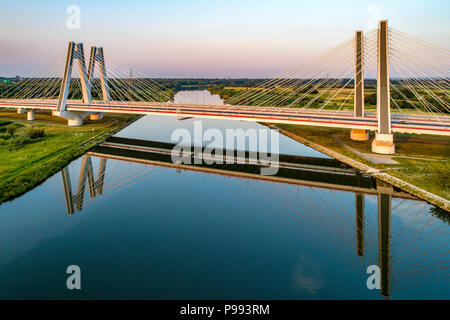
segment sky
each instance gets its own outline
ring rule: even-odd
[[[397,0],[393,1],[303,0],[120,0],[0,0],[0,76],[29,76],[41,73],[50,67],[57,56],[64,56],[69,41],[84,42],[86,51],[91,45],[102,46],[107,60],[128,67],[150,77],[204,77],[208,78],[269,77],[306,62],[312,57],[353,37],[355,30],[369,31],[375,27],[377,19],[389,19],[389,26],[445,48],[450,48],[450,0]],[[67,8],[75,4],[80,10],[79,28],[68,28],[68,20],[73,21],[73,12],[67,14]]]

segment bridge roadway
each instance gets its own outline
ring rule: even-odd
[[[376,179],[359,174],[350,167],[334,159],[286,155],[279,154],[279,170],[275,175],[271,176],[260,175],[262,165],[259,161],[256,165],[248,163],[249,153],[245,154],[246,163],[236,163],[237,157],[235,152],[235,164],[219,164],[215,163],[209,165],[203,162],[196,165],[194,161],[195,153],[190,153],[191,164],[181,164],[173,163],[171,153],[175,145],[170,143],[115,137],[111,137],[98,146],[90,150],[86,155],[107,159],[112,159],[174,168],[193,171],[200,171],[209,173],[235,176],[253,179],[331,189],[367,194],[378,194]],[[396,197],[417,200],[417,198],[405,192],[394,189],[392,195]],[[226,149],[218,153],[226,155]]]
[[[315,126],[373,130],[377,130],[377,119],[375,113],[367,113],[363,119],[354,117],[353,112],[343,111],[337,112],[326,110],[306,110],[302,109],[248,106],[212,105],[179,104],[169,102],[165,103],[135,102],[111,102],[107,104],[103,102],[94,102],[88,105],[77,101],[68,101],[66,111],[118,113],[148,114],[183,117],[210,118],[273,123],[280,123]],[[392,132],[399,132],[421,134],[450,135],[450,116],[437,116],[392,114]],[[20,108],[29,109],[56,110],[57,100],[0,100],[0,108]]]

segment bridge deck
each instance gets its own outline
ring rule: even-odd
[[[148,114],[183,117],[211,118],[272,123],[280,123],[315,126],[373,130],[377,130],[377,120],[375,114],[369,113],[363,118],[355,118],[352,112],[341,111],[337,112],[326,110],[314,110],[283,108],[248,106],[177,104],[173,103],[125,102],[112,102],[108,104],[97,102],[88,105],[75,101],[69,101],[66,111],[94,112]],[[399,132],[423,134],[450,135],[450,116],[444,116],[438,117],[422,115],[406,115],[392,114],[392,132]],[[0,108],[16,108],[56,110],[57,100],[0,100]]]

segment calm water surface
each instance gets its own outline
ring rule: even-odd
[[[72,198],[80,206],[69,216],[62,172],[58,173],[33,190],[13,201],[0,205],[0,298],[126,298],[181,299],[402,299],[450,298],[449,275],[450,237],[448,218],[426,202],[386,195],[386,191],[368,194],[299,185],[286,184],[149,165],[131,162],[91,157],[96,180],[100,165],[106,167],[101,192],[92,196],[86,186],[83,200]],[[169,142],[172,129],[179,128],[193,129],[194,119],[178,121],[174,118],[146,116],[116,135],[122,137]],[[286,137],[280,136],[280,153],[313,157],[327,157]],[[69,291],[66,287],[66,267],[73,264],[80,266],[82,274],[82,291]],[[184,92],[177,95],[177,102],[219,103],[218,97],[205,92]],[[367,268],[371,265],[381,265],[383,291],[367,289]],[[255,123],[203,120],[203,128],[265,128]],[[71,162],[67,169],[73,194],[77,192],[83,158]],[[357,199],[364,199],[364,210],[362,216],[356,209]]]

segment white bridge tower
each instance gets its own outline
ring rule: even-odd
[[[94,78],[95,65],[98,63],[100,76],[103,102],[108,103],[110,99],[108,80],[106,72],[103,48],[99,48],[94,46],[91,49],[88,71],[86,71],[86,67],[83,44],[79,43],[69,42],[64,74],[61,85],[57,108],[54,115],[68,119],[68,126],[78,126],[82,125],[83,119],[90,114],[91,120],[95,120],[102,119],[102,113],[95,113],[83,111],[73,111],[67,110],[68,96],[71,83],[72,68],[75,60],[77,60],[79,70],[82,93],[82,103],[89,105],[92,103],[92,89]]]

